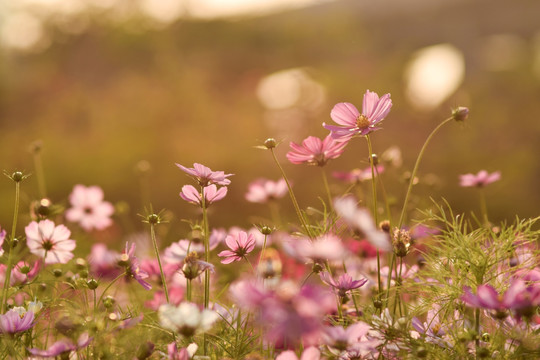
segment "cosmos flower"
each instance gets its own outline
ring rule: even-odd
[[[103,200],[104,196],[103,190],[97,186],[93,186],[87,187],[83,185],[76,185],[70,195],[69,199],[72,207],[66,211],[65,217],[68,221],[78,223],[86,231],[90,231],[94,229],[98,230],[102,230],[108,227],[112,224],[111,216],[114,212],[114,208],[112,204]]]
[[[231,181],[227,178],[234,174],[226,174],[222,171],[213,171],[209,168],[201,164],[195,163],[193,168],[188,168],[181,165],[177,163],[176,165],[183,171],[194,178],[198,183],[200,185],[204,187],[213,184],[221,185],[225,186],[229,185]]]
[[[34,323],[34,313],[25,309],[21,307],[18,307],[8,310],[4,315],[0,315],[0,333],[5,334],[13,334],[25,331],[33,327]]]
[[[269,201],[281,198],[287,194],[288,190],[287,185],[284,179],[279,179],[278,181],[274,181],[265,179],[259,179],[249,184],[248,191],[245,196],[246,200],[250,202],[259,203],[266,203]]]
[[[203,188],[205,206],[207,207],[214,202],[222,199],[226,196],[227,192],[227,187],[221,187],[218,191],[217,186],[213,184]],[[199,206],[202,206],[202,197],[200,193],[197,189],[191,185],[184,185],[180,194],[180,197],[186,201]]]
[[[69,229],[63,225],[56,226],[51,220],[43,220],[38,223],[34,221],[25,227],[25,231],[27,239],[27,245],[31,253],[44,258],[45,264],[66,263],[74,256],[72,252],[76,246],[75,240],[69,239],[71,233]]]
[[[333,172],[333,176],[337,179],[341,180],[348,183],[359,183],[368,180],[372,180],[372,172],[371,167],[368,167],[364,169],[357,169],[359,168],[354,169],[349,172]],[[375,173],[376,175],[384,172],[384,165],[377,165]]]
[[[392,102],[390,98],[390,94],[384,94],[381,98],[374,92],[368,90],[364,96],[363,101],[362,113],[353,105],[349,103],[339,103],[335,105],[331,112],[331,118],[339,125],[328,125],[324,122],[323,125],[326,129],[330,130],[332,138],[338,141],[343,142],[349,141],[353,137],[357,135],[366,135],[381,128],[377,126],[387,115],[392,107]]]
[[[326,261],[335,261],[342,260],[346,257],[348,253],[342,241],[338,236],[331,234],[324,234],[312,240],[307,238],[291,239],[289,241],[283,242],[284,249],[296,258],[322,264]]]
[[[364,285],[369,279],[364,278],[359,280],[353,280],[349,274],[345,273],[340,276],[337,281],[327,272],[322,272],[320,275],[322,281],[327,284],[331,286],[337,293],[339,297],[345,297],[347,292],[358,288]]]
[[[319,350],[315,347],[312,346],[307,348],[302,352],[302,353],[299,359],[293,350],[289,350],[285,351],[278,355],[275,360],[317,360],[321,359],[321,354]]]
[[[471,173],[462,175],[459,176],[460,180],[460,186],[465,187],[483,187],[496,181],[500,180],[502,174],[498,171],[490,174],[485,170],[481,170],[477,175]]]
[[[88,333],[83,333],[78,339],[76,344],[68,339],[63,339],[54,343],[46,350],[42,350],[35,348],[27,349],[32,355],[44,358],[55,358],[55,357],[70,353],[86,347],[89,345],[93,338],[89,337]]]
[[[136,246],[134,242],[129,248],[129,243],[126,243],[125,252],[119,256],[119,263],[125,267],[126,273],[129,278],[134,278],[146,290],[150,290],[152,287],[149,283],[144,280],[149,277],[148,273],[147,273],[141,269],[139,261],[135,256],[135,250]]]
[[[158,311],[158,315],[161,325],[165,328],[189,338],[190,337],[197,333],[205,332],[211,329],[214,323],[218,320],[219,316],[216,312],[208,309],[200,310],[197,305],[189,302],[184,302],[177,306],[175,306],[168,304],[161,305]]]
[[[286,156],[289,161],[294,164],[305,164],[323,166],[328,162],[328,160],[337,158],[342,154],[347,143],[345,142],[339,142],[333,139],[330,134],[323,140],[314,136],[310,136],[302,141],[302,146],[291,141],[290,146],[292,150],[287,153]]]
[[[364,208],[358,208],[356,200],[353,197],[349,196],[335,200],[334,206],[337,213],[353,228],[360,231],[365,236],[367,240],[377,248],[381,250],[390,251],[392,248],[388,234],[382,231],[377,228],[369,211]]]
[[[236,234],[226,236],[225,242],[230,250],[224,250],[217,255],[224,258],[220,263],[227,264],[234,262],[242,260],[245,256],[253,250],[255,246],[255,241],[254,236],[243,231],[241,231]]]

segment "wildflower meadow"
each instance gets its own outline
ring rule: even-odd
[[[258,204],[262,215],[248,229],[231,222],[226,228],[212,226],[221,215],[219,204],[230,200],[229,187],[248,174],[232,173],[219,163],[185,163],[183,159],[196,157],[196,151],[188,155],[163,154],[184,180],[170,196],[191,205],[189,212],[174,215],[150,199],[138,216],[144,231],[139,233],[123,216],[127,203],[113,202],[99,184],[77,183],[65,189],[65,201],[47,197],[47,170],[43,165],[41,147],[35,148],[27,169],[6,170],[4,182],[10,184],[13,196],[2,199],[2,207],[12,209],[12,221],[0,224],[0,359],[276,359],[280,360],[361,359],[540,359],[540,267],[538,217],[495,223],[490,217],[490,185],[506,176],[497,169],[480,169],[475,173],[464,173],[453,180],[478,203],[468,213],[457,213],[441,193],[421,201],[412,202],[424,158],[441,156],[428,148],[446,128],[468,125],[474,111],[459,105],[427,133],[403,187],[387,186],[402,155],[398,148],[376,149],[372,140],[394,126],[392,94],[358,88],[356,103],[340,102],[327,110],[328,117],[321,126],[328,134],[322,138],[311,136],[286,142],[270,137],[245,150],[273,160],[273,178],[251,177],[241,202]],[[318,206],[305,206],[294,193],[304,185],[286,173],[291,166],[316,169],[320,174],[311,178],[323,191],[309,195]],[[354,148],[363,150],[345,172],[328,171],[326,165]],[[160,231],[172,221],[182,222],[184,231],[171,240]],[[103,234],[113,228],[115,242],[103,242]],[[38,189],[30,189],[30,176],[35,179]],[[287,148],[284,158],[275,150]],[[29,194],[40,194],[27,201]]]

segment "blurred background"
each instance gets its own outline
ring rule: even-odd
[[[289,141],[300,142],[309,135],[326,136],[322,123],[331,121],[328,113],[337,102],[348,101],[360,108],[365,90],[392,94],[393,109],[383,123],[384,130],[373,133],[374,152],[380,154],[393,145],[401,148],[403,167],[385,173],[386,190],[399,211],[406,188],[405,180],[427,135],[458,106],[470,107],[470,118],[463,123],[451,123],[437,134],[422,162],[413,205],[420,207],[445,198],[457,212],[479,212],[476,189],[458,187],[459,174],[501,170],[502,179],[485,189],[491,220],[502,221],[540,215],[540,2],[533,0],[439,0],[68,0],[0,0],[0,169],[8,171],[21,170],[36,173],[30,147],[40,140],[48,197],[64,206],[75,183],[103,187],[107,201],[127,201],[132,219],[150,201],[156,210],[168,208],[177,220],[196,216],[196,210],[177,196],[182,186],[192,182],[174,164],[189,166],[196,162],[234,174],[227,198],[214,206],[211,222],[216,226],[249,226],[257,216],[269,217],[264,205],[246,203],[244,196],[249,182],[263,176],[277,181],[279,174],[269,152],[254,148],[270,136],[282,141],[276,152],[296,189],[301,207],[321,207],[317,195],[324,196],[320,169],[286,162]],[[341,158],[328,163],[327,173],[368,167],[366,142],[355,138]],[[0,183],[0,225],[8,228],[12,217],[13,183],[5,177]],[[39,197],[36,175],[23,183],[23,207]],[[281,199],[282,213],[296,219],[289,199]],[[347,186],[331,178],[332,190],[339,194]]]

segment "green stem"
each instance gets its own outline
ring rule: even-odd
[[[193,301],[192,300],[192,279],[187,279],[186,288],[186,300],[189,302]]]
[[[406,210],[409,198],[419,165],[424,153],[426,148],[433,136],[437,133],[440,128],[450,121],[454,120],[454,118],[450,117],[439,124],[430,134],[423,145],[418,156],[409,181],[409,184],[402,209],[397,228],[400,229],[403,223]]]
[[[484,226],[489,227],[489,223],[485,195],[484,191],[480,187],[479,192],[480,202],[480,206],[482,217],[484,224]]]
[[[201,203],[203,219],[203,227],[204,231],[203,235],[203,239],[205,251],[205,260],[208,264],[210,259],[209,238],[209,227],[207,213],[206,202],[204,190],[204,186],[201,186]],[[206,268],[205,272],[204,287],[204,307],[205,309],[209,307],[210,287],[210,270]],[[207,337],[205,332],[203,335],[203,355],[206,356],[207,355],[208,341]]]
[[[1,309],[0,313],[4,314],[5,304],[7,300],[7,293],[10,286],[10,280],[12,268],[13,264],[12,265],[13,260],[12,256],[13,252],[13,245],[16,233],[16,229],[18,217],[20,196],[20,182],[16,181],[15,184],[15,198],[14,213],[12,227],[11,236],[8,242],[8,258],[6,266],[6,271],[5,275],[3,291],[2,292]]]
[[[46,198],[47,194],[46,193],[46,187],[44,174],[40,151],[35,151],[33,152],[34,156],[33,157],[36,174],[38,185],[39,194],[41,198]]]
[[[126,272],[123,272],[110,282],[104,290],[100,296],[100,297],[97,303],[99,305],[102,301],[103,297],[109,288],[119,279],[125,275],[126,275]]]
[[[330,209],[334,210],[333,209],[333,203],[331,194],[327,177],[326,173],[323,167],[321,167],[323,182],[326,192]]]
[[[273,148],[270,149],[274,160],[277,165],[288,188],[289,194],[294,207],[298,217],[304,228],[307,236],[312,239],[313,237],[308,226],[306,221],[301,211],[293,191],[289,181],[283,169],[276,156]]]
[[[155,232],[155,224],[151,223],[150,222],[150,227],[151,237],[155,252],[158,263],[160,269],[160,273],[164,291],[166,300],[168,304],[170,302],[169,297],[168,290],[164,273],[161,261],[158,247]]]

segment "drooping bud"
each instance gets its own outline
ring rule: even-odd
[[[269,138],[265,140],[264,145],[267,149],[272,149],[276,147],[277,145],[277,141],[273,138]]]
[[[463,121],[467,119],[469,114],[469,109],[466,107],[459,107],[452,110],[452,118],[457,121]]]

